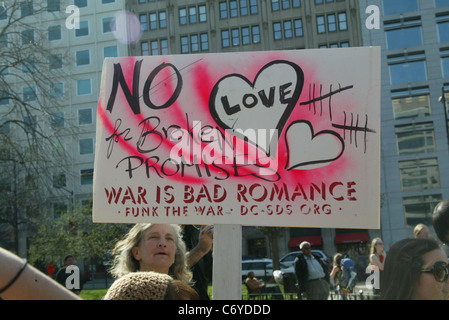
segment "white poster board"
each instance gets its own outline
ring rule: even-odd
[[[376,47],[357,48],[228,53],[111,58],[105,59],[98,107],[94,188],[93,222],[208,224],[235,224],[239,225],[360,228],[379,228],[380,188],[380,49]]]

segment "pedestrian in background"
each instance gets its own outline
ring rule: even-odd
[[[298,283],[299,296],[309,300],[327,300],[330,291],[329,278],[329,273],[326,266],[322,261],[319,256],[313,256],[311,249],[311,244],[305,240],[299,246],[302,253],[295,259],[295,271]]]
[[[70,254],[64,257],[64,267],[58,270],[57,274],[55,279],[58,283],[67,288],[67,280],[73,273],[71,269],[70,270],[71,266],[76,266],[76,260],[74,256]],[[72,289],[68,289],[70,290],[74,293],[78,295],[81,293],[81,279],[78,279],[78,283],[74,283]]]
[[[334,255],[333,260],[333,268],[330,274],[330,279],[333,279],[340,297],[340,300],[347,300],[347,294],[343,293],[341,289],[340,280],[343,271],[342,268],[341,264],[343,257],[342,253],[338,253]]]
[[[436,241],[429,239],[404,239],[394,244],[389,251],[385,262],[384,269],[383,279],[380,287],[382,300],[444,300],[447,296],[449,292],[448,269],[448,258],[444,251],[441,249]]]
[[[415,226],[414,231],[414,237],[417,238],[426,239],[430,239],[430,233],[428,227],[424,224],[419,224]]]
[[[369,262],[370,260],[369,266],[372,271],[376,272],[379,276],[379,283],[381,287],[382,275],[383,273],[385,260],[387,255],[384,249],[384,244],[381,238],[377,237],[372,240],[371,244]],[[379,288],[373,287],[373,294],[379,294]]]

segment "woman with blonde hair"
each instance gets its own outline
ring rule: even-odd
[[[175,224],[136,224],[128,233],[124,238],[117,243],[113,251],[114,256],[114,263],[111,272],[114,277],[119,278],[131,272],[144,271],[152,271],[170,275],[174,279],[182,281],[190,285],[192,284],[192,274],[188,268],[186,257],[186,246],[182,238],[182,230],[180,226]]]
[[[373,270],[379,273],[379,284],[381,280],[382,282],[382,275],[384,267],[385,260],[387,255],[384,249],[384,245],[383,242],[381,238],[374,238],[371,243],[370,253],[369,260],[370,261],[369,266]],[[374,288],[374,292],[375,294],[379,294],[380,293],[379,288]]]

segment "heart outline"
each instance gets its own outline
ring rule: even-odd
[[[217,94],[219,90],[219,84],[224,80],[231,77],[237,77],[247,83],[252,90],[256,87],[257,80],[264,70],[276,64],[286,64],[292,67],[297,75],[296,79],[297,81],[291,98],[275,127],[269,129],[275,129],[277,132],[277,138],[278,142],[282,132],[302,92],[304,84],[304,74],[302,69],[296,64],[286,60],[273,60],[262,67],[256,75],[253,82],[241,74],[233,73],[227,75],[219,79],[212,89],[209,98],[209,112],[216,123],[224,130],[231,129],[233,135],[256,146],[257,148],[262,149],[257,144],[250,140],[244,135],[234,130],[243,128],[236,128],[230,127],[224,122],[222,120],[217,112],[215,102]],[[263,151],[270,157],[271,150]]]
[[[326,163],[330,163],[336,160],[341,157],[345,150],[345,146],[344,139],[340,135],[333,131],[329,130],[324,130],[320,131],[315,134],[311,122],[304,120],[296,120],[291,123],[287,128],[285,134],[285,143],[287,151],[287,161],[285,167],[286,170],[289,171],[298,167],[308,166],[316,164]],[[308,161],[300,163],[296,163],[290,166],[290,162],[291,152],[290,146],[288,142],[288,132],[291,127],[299,123],[305,123],[309,127],[311,135],[311,140],[312,144],[314,139],[319,136],[324,134],[328,134],[332,135],[338,139],[341,144],[341,148],[340,153],[336,157],[327,159],[317,160]],[[320,167],[315,167],[314,169]]]

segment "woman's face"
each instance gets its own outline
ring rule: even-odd
[[[377,240],[375,244],[376,251],[379,253],[382,253],[384,250],[384,245],[382,240]]]
[[[449,279],[445,282],[440,282],[436,281],[433,273],[421,273],[421,276],[416,288],[415,295],[416,300],[444,300],[449,293]],[[448,262],[448,258],[444,251],[440,249],[435,249],[423,255],[424,263],[422,267],[425,268],[429,268],[433,267],[436,262],[441,261]]]
[[[148,228],[144,233],[140,244],[132,249],[133,256],[140,263],[140,271],[153,271],[168,274],[169,269],[175,260],[176,246],[176,236],[172,226],[165,224],[155,224]]]

